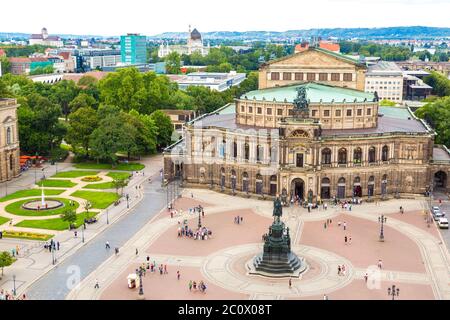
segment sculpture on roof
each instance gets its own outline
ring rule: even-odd
[[[309,116],[309,112],[308,105],[309,107],[309,102],[306,95],[306,88],[303,86],[299,86],[297,89],[297,96],[294,100],[293,102],[294,106],[294,116],[297,117],[305,117],[305,118]]]

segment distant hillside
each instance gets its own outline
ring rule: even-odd
[[[379,38],[388,39],[409,39],[414,38],[421,39],[441,37],[450,37],[450,28],[427,27],[421,26],[411,26],[409,27],[397,27],[375,28],[344,28],[297,30],[290,30],[282,32],[270,31],[249,31],[245,32],[227,31],[204,32],[202,34],[205,39],[225,39],[248,40],[252,39],[265,40],[273,38],[277,39],[282,38],[309,38],[312,36],[319,36],[323,38],[335,37],[340,38],[344,38],[375,39]],[[169,32],[149,37],[156,39],[184,39],[188,36],[186,32]]]

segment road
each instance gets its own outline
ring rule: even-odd
[[[155,179],[152,183],[144,183],[144,196],[140,203],[135,208],[89,242],[60,264],[57,268],[53,269],[32,285],[27,292],[29,299],[44,300],[63,300],[72,288],[68,284],[73,277],[71,277],[73,270],[79,270],[79,281],[81,281],[99,266],[104,261],[114,254],[114,247],[121,247],[155,215],[161,211],[166,205],[166,188],[161,188],[159,179]],[[106,241],[109,241],[112,250],[106,250],[105,246]]]
[[[436,190],[433,194],[433,206],[438,206],[440,207],[442,212],[445,212],[447,218],[450,219],[450,201],[448,197],[443,193]],[[447,250],[450,250],[450,229],[439,229],[442,236],[446,244],[447,248]],[[439,204],[439,203],[439,199],[441,199],[443,203]]]

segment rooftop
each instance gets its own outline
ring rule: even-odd
[[[368,69],[367,75],[397,75],[401,76],[403,74],[401,69],[394,62],[384,61],[379,61],[378,63],[369,66]]]
[[[436,146],[433,149],[433,160],[442,161],[450,161],[450,155],[448,151],[442,147]]]
[[[241,99],[252,99],[283,102],[286,100],[286,102],[293,103],[297,96],[297,88],[302,87],[306,87],[306,95],[310,103],[329,103],[333,102],[338,103],[345,101],[350,103],[355,102],[374,101],[374,94],[351,89],[331,86],[312,82],[299,84],[251,91],[241,96]]]

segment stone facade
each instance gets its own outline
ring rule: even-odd
[[[301,82],[295,85],[266,88],[245,94],[232,104],[199,118],[186,127],[184,139],[167,149],[165,153],[165,179],[181,176],[188,185],[205,187],[242,194],[256,194],[262,196],[284,195],[287,199],[296,195],[305,200],[315,201],[323,199],[360,197],[377,198],[423,194],[435,187],[449,190],[448,176],[450,172],[450,151],[443,146],[434,146],[434,132],[425,122],[418,120],[408,108],[380,107],[377,99],[372,93],[365,93],[358,90],[325,84]],[[299,97],[306,92],[307,108],[298,105]],[[330,119],[323,115],[324,110],[332,110]],[[303,56],[308,52],[319,53],[313,48],[298,54]],[[328,70],[327,59],[322,58],[323,68]],[[343,112],[336,118],[334,109],[339,109]],[[268,69],[263,67],[261,72],[264,79]],[[358,110],[362,109],[358,122]],[[353,86],[359,86],[356,80]],[[367,109],[372,110],[368,116]]]
[[[15,99],[4,99],[0,98],[0,166],[0,182],[6,181],[16,177],[20,174],[20,155],[19,144],[18,127],[17,110],[18,106]]]

